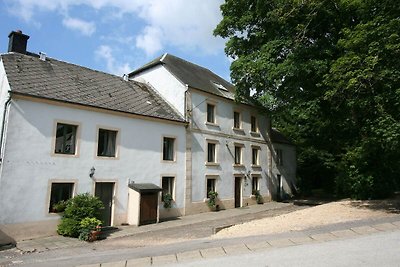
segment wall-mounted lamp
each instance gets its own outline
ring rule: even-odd
[[[94,166],[90,169],[89,177],[90,175],[90,178],[94,178],[93,177],[95,173],[95,169],[96,170]]]

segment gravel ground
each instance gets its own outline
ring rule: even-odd
[[[354,201],[346,200],[334,202],[296,211],[270,218],[265,218],[236,225],[222,230],[213,236],[215,238],[225,238],[278,233],[302,230],[318,226],[364,219],[379,217],[384,217],[393,216],[400,213],[400,199],[391,199],[393,200]]]

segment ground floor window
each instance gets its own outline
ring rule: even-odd
[[[252,177],[252,191],[254,195],[256,191],[259,191],[259,177]]]
[[[51,186],[50,200],[49,207],[49,212],[55,213],[60,211],[61,210],[57,209],[57,204],[61,201],[65,201],[71,198],[72,198],[73,195],[74,183],[52,183]]]
[[[162,177],[162,199],[164,199],[164,197],[166,194],[170,194],[172,198],[173,196],[174,198],[174,177]]]
[[[207,198],[209,198],[209,193],[212,192],[216,192],[216,179],[214,178],[207,178]]]

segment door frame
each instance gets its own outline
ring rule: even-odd
[[[114,221],[115,217],[114,215],[115,211],[115,201],[117,194],[118,182],[117,180],[107,179],[95,179],[93,185],[93,196],[95,196],[96,184],[97,183],[111,183],[115,184],[113,186],[112,198],[111,203],[111,211],[110,226],[114,225]]]
[[[234,192],[234,206],[235,208],[239,208],[242,207],[243,201],[243,176],[241,175],[234,175],[234,188],[233,186]],[[237,184],[240,187],[238,188],[237,189]],[[239,192],[239,195],[237,195],[237,192]],[[237,204],[237,200],[238,202],[238,207]],[[237,182],[238,180],[238,184]]]

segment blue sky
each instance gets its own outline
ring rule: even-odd
[[[0,15],[1,19],[0,34],[0,53],[6,53],[8,45],[8,34],[13,30],[21,30],[30,37],[27,50],[35,53],[44,52],[50,57],[113,74],[120,75],[131,71],[167,52],[210,69],[225,79],[229,80],[229,68],[230,62],[224,53],[225,40],[212,36],[212,31],[222,18],[219,8],[224,0],[47,0],[0,0]]]

